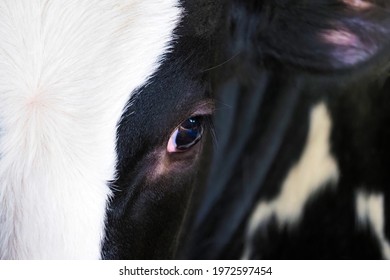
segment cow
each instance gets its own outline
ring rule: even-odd
[[[386,187],[389,154],[387,120],[390,16],[387,1],[339,0],[294,1],[290,0],[231,1],[181,0],[0,0],[0,259],[158,259],[187,258],[191,259],[318,258],[389,258],[389,195]]]
[[[214,109],[208,82],[208,68],[213,67],[212,34],[218,20],[219,6],[210,1],[162,0],[0,0],[0,259],[119,259],[174,258],[182,221],[186,215],[186,206],[195,185],[202,185],[200,174],[209,161],[200,158],[211,136],[210,116]]]
[[[281,0],[245,1],[233,0],[229,3],[220,36],[225,51],[221,56],[226,62],[218,68],[211,78],[216,100],[224,106],[216,107],[214,124],[217,143],[205,189],[194,195],[193,217],[186,231],[188,238],[180,257],[191,259],[390,259],[390,126],[390,78],[390,1],[350,0],[285,1]]]

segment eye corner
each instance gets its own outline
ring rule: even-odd
[[[168,139],[167,149],[166,149],[168,153],[174,153],[181,152],[177,150],[176,145],[174,141],[175,138],[178,132],[178,131],[177,127],[175,130],[170,136],[169,141]]]

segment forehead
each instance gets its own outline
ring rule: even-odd
[[[71,0],[67,1],[43,0],[5,0],[0,2],[0,106],[0,217],[3,222],[0,231],[0,258],[99,258],[107,198],[111,194],[106,183],[114,178],[116,157],[116,127],[128,101],[137,88],[145,84],[158,68],[173,39],[173,32],[181,17],[181,9],[177,0],[152,1],[136,0]],[[55,218],[56,222],[44,223]],[[82,235],[74,234],[83,231]]]

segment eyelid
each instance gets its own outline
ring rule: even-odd
[[[206,99],[194,106],[195,110],[191,113],[190,112],[189,117],[200,116],[212,115],[215,109],[215,104],[213,100],[211,99]]]
[[[213,100],[211,99],[206,99],[194,106],[194,110],[188,114],[185,118],[181,119],[176,127],[171,131],[169,135],[172,136],[172,135],[181,124],[189,118],[195,117],[198,116],[203,116],[205,117],[210,116],[214,113],[215,109],[215,104]],[[205,123],[208,124],[208,123],[209,122]]]

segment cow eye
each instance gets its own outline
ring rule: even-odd
[[[172,153],[177,152],[183,152],[189,149],[198,143],[201,138],[203,134],[204,128],[204,121],[202,116],[194,116],[189,118],[180,124],[171,135],[168,142],[167,151]]]

